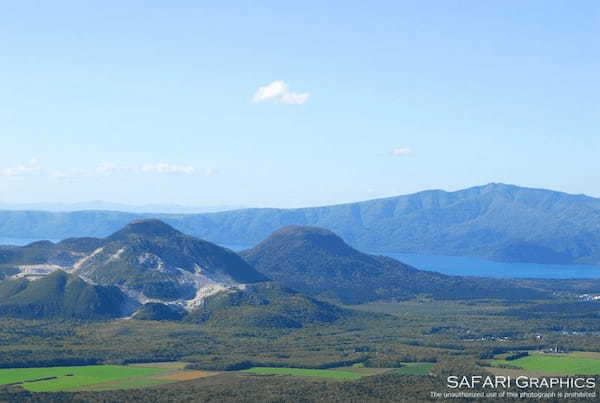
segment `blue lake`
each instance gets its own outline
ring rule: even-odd
[[[388,256],[401,261],[422,270],[433,271],[449,275],[490,277],[499,278],[549,278],[558,279],[581,278],[600,278],[600,266],[582,265],[561,265],[526,263],[504,263],[475,258],[439,255],[425,255],[402,253],[379,253],[370,254]],[[237,252],[247,249],[253,246],[231,245],[222,245]]]
[[[600,278],[600,266],[582,265],[559,265],[524,263],[509,263],[495,262],[476,258],[436,255],[424,255],[401,253],[374,253],[391,257],[422,270],[434,271],[450,275],[495,277],[496,278],[553,278],[557,279],[578,278]],[[24,245],[40,239],[26,239],[0,238],[0,245]],[[238,252],[253,246],[241,245],[221,245]]]
[[[435,255],[424,255],[400,253],[380,253],[380,254],[394,258],[422,270],[435,271],[450,275],[495,277],[500,278],[553,278],[557,279],[578,278],[600,278],[600,266],[582,265],[560,265],[525,263],[508,263],[496,262],[475,258]]]

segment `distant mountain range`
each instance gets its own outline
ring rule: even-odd
[[[89,201],[91,202],[69,203],[12,203],[0,202],[0,210],[23,211],[39,211],[62,212],[85,211],[95,210],[98,211],[116,211],[136,213],[154,213],[177,214],[192,214],[214,212],[224,211],[244,208],[244,206],[238,205],[233,206],[227,205],[201,206],[186,206],[174,204],[157,204],[135,205],[97,201]]]
[[[60,239],[77,236],[107,236],[133,219],[153,217],[161,219],[181,231],[223,245],[255,245],[276,230],[289,225],[314,226],[325,228],[338,234],[352,246],[361,250],[382,253],[413,253],[479,257],[498,261],[564,264],[600,264],[600,199],[539,189],[533,189],[501,184],[492,184],[454,192],[432,190],[409,195],[334,206],[294,209],[248,209],[193,215],[142,214],[96,211],[86,211],[69,213],[0,211],[0,237]]]

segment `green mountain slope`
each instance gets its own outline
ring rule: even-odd
[[[132,312],[137,305],[130,300],[116,287],[107,287],[88,284],[76,276],[61,271],[57,271],[33,282],[26,279],[6,280],[0,283],[0,316],[7,316],[34,319],[45,318],[74,319],[83,319],[87,320],[116,318],[126,315]]]
[[[185,317],[187,313],[184,309],[174,305],[168,305],[166,304],[153,302],[145,304],[133,315],[133,319],[140,320],[146,320],[161,321],[165,320],[170,321],[178,321]]]
[[[245,289],[222,292],[209,297],[205,301],[197,310],[191,312],[185,320],[194,323],[206,323],[207,325],[229,327],[287,328],[300,328],[307,325],[319,325],[330,324],[338,320],[360,314],[356,312],[340,308],[336,306],[307,296],[273,282],[249,285]]]

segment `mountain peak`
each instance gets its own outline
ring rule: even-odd
[[[481,188],[494,189],[512,188],[516,188],[517,186],[509,184],[494,182],[481,186],[483,187]]]
[[[299,226],[294,225],[290,226],[284,227],[276,231],[263,242],[266,243],[278,242],[295,243],[300,243],[314,246],[319,248],[340,250],[349,249],[349,247],[342,238],[333,232],[324,228],[308,226]]]
[[[271,279],[299,292],[306,293],[314,297],[336,300],[346,304],[360,304],[377,300],[395,300],[422,294],[438,299],[473,298],[504,298],[508,295],[518,295],[523,298],[537,298],[541,296],[536,290],[521,287],[494,279],[483,279],[452,277],[433,272],[422,271],[388,257],[365,254],[345,244],[341,238],[330,231],[314,227],[301,227],[293,226],[281,229],[252,249],[241,252],[242,257],[251,265]],[[339,241],[339,246],[322,245]],[[311,242],[315,237],[320,237],[316,242]]]
[[[284,236],[313,236],[334,237],[339,238],[335,233],[331,231],[324,228],[311,226],[290,225],[279,229],[271,235]]]
[[[131,222],[111,237],[127,235],[158,236],[170,236],[182,234],[181,233],[169,225],[162,221],[157,219],[139,219]]]

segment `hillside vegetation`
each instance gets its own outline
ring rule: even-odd
[[[290,226],[277,231],[254,248],[240,253],[255,268],[269,277],[287,286],[312,296],[335,300],[347,304],[358,304],[378,300],[406,299],[419,295],[442,299],[503,298],[511,300],[545,298],[551,294],[532,287],[523,287],[513,281],[470,277],[449,276],[433,272],[422,271],[387,257],[364,254],[351,247],[333,232],[321,228]]]
[[[87,283],[76,276],[61,271],[57,271],[37,281],[30,281],[24,278],[0,282],[0,317],[5,316],[34,319],[39,318],[56,318],[93,320],[114,318],[126,315],[132,312],[137,304],[121,292],[117,287],[93,285]]]

